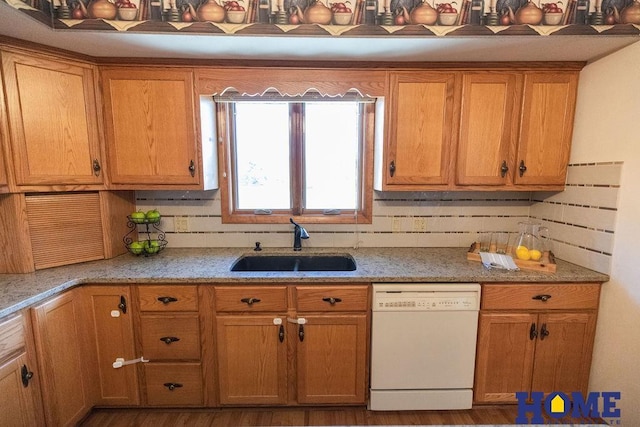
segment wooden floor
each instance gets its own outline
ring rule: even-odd
[[[148,427],[191,426],[195,427],[206,426],[306,426],[323,425],[327,426],[408,425],[497,425],[501,424],[514,425],[517,412],[517,405],[507,406],[483,406],[468,410],[444,411],[369,411],[362,407],[352,408],[296,408],[204,409],[182,410],[160,409],[96,409],[80,425],[86,427],[128,427],[133,426]],[[567,424],[585,424],[593,421],[582,419],[567,419],[562,421]],[[559,424],[554,420],[548,424]]]

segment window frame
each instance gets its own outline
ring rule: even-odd
[[[293,121],[303,118],[300,114],[296,115],[289,114],[289,131],[290,155],[289,162],[291,173],[291,195],[292,209],[280,210],[272,210],[270,214],[257,214],[255,210],[240,210],[235,208],[234,162],[232,145],[234,136],[234,126],[230,118],[233,113],[233,103],[227,102],[222,103],[216,102],[216,116],[219,150],[219,160],[221,211],[222,223],[252,224],[251,223],[269,224],[288,223],[290,218],[303,223],[348,224],[372,224],[373,183],[373,153],[375,130],[375,102],[360,103],[361,124],[359,173],[360,179],[359,192],[360,206],[358,210],[343,210],[337,214],[326,214],[319,210],[302,209],[302,200],[304,188],[304,148],[303,123]],[[303,100],[290,100],[295,103],[293,108],[301,108]]]

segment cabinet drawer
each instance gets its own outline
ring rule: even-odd
[[[340,285],[336,286],[296,286],[297,302],[297,311],[319,311],[323,312],[330,311],[366,311],[369,305],[368,296],[368,285],[360,286]]]
[[[564,309],[597,309],[599,300],[600,284],[553,284],[545,285],[517,284],[497,285],[483,285],[481,309],[506,309],[510,310],[517,309],[535,310]]]
[[[228,287],[215,287],[215,299],[216,311],[221,312],[262,312],[287,311],[287,286],[271,286],[267,287],[253,286],[230,286]]]
[[[141,319],[142,353],[145,357],[151,360],[168,360],[172,359],[177,360],[200,360],[200,345],[199,322],[197,314],[187,314],[185,315],[174,315],[170,316],[156,315],[143,315]]]
[[[145,382],[147,394],[147,403],[151,406],[174,406],[195,405],[199,406],[203,404],[203,381],[200,363],[177,363],[173,364],[157,363],[149,363],[145,365]]]
[[[21,350],[23,350],[25,346],[25,333],[23,319],[21,315],[20,315],[0,323],[0,363],[10,356]]]
[[[173,311],[198,311],[198,306],[197,287],[190,285],[186,286],[180,285],[162,285],[158,286],[139,286],[138,288],[140,311],[164,312]]]

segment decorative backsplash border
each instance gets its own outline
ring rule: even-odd
[[[527,192],[374,192],[373,224],[305,225],[311,237],[303,242],[303,247],[468,247],[481,231],[504,232],[517,232],[519,222],[529,219],[540,222],[550,229],[554,253],[560,258],[608,274],[612,251],[622,162],[569,165],[566,190],[558,193]],[[293,242],[292,227],[288,224],[222,224],[219,191],[137,191],[137,208],[144,210],[158,208],[163,216],[161,226],[171,247],[253,247],[258,240],[265,247],[290,247]],[[188,232],[176,232],[175,218],[188,220]]]

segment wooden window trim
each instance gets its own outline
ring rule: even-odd
[[[229,144],[233,135],[233,127],[229,120],[229,104],[219,104],[216,109],[216,116],[218,135],[221,211],[222,223],[251,224],[281,224],[288,223],[290,218],[308,224],[372,224],[374,143],[375,103],[366,103],[361,106],[364,116],[362,121],[361,160],[361,178],[359,195],[360,199],[360,209],[355,216],[353,211],[346,212],[336,215],[326,215],[319,211],[307,210],[296,212],[289,210],[274,210],[268,215],[259,215],[251,211],[236,211],[232,205],[235,198],[232,169],[234,164],[233,153]],[[303,154],[297,147],[290,150],[291,162],[298,162],[297,173],[302,174],[302,166]],[[292,175],[293,185],[297,188],[292,188],[292,197],[297,199],[302,196],[302,189],[303,182],[301,177]],[[293,200],[293,206],[301,206],[301,200]],[[294,133],[295,124],[291,128]]]

